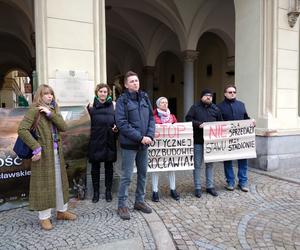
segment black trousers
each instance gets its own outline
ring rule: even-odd
[[[100,162],[93,162],[92,165],[91,173],[93,186],[94,192],[99,192],[100,178]],[[106,190],[110,190],[112,189],[113,173],[113,162],[107,161],[105,163],[104,161],[105,173],[105,184]]]

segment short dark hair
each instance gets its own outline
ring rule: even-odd
[[[108,93],[108,96],[111,96],[112,94],[111,88],[110,88],[108,84],[102,83],[98,84],[97,83],[95,90],[95,96],[97,96],[98,91],[103,88],[106,88]]]
[[[228,88],[232,88],[231,87],[235,89],[236,91],[236,86],[233,84],[227,84],[224,89],[224,93],[226,93]]]
[[[137,73],[133,72],[134,71],[129,71],[125,74],[124,79],[124,85],[126,83],[128,78],[131,76],[137,76],[138,77]]]

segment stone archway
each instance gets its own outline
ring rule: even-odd
[[[183,88],[183,67],[182,62],[174,53],[167,51],[163,51],[157,58],[155,66],[154,87],[154,101],[161,96],[166,96],[169,100],[169,106],[172,112],[177,116],[178,120],[183,120],[183,94],[182,96]]]
[[[231,74],[232,82],[234,82],[234,77],[232,77],[232,74],[234,74],[234,65],[231,65],[227,62],[230,62],[230,58],[228,58],[228,51],[224,41],[220,37],[214,33],[210,32],[205,32],[200,38],[198,42],[197,49],[199,53],[198,58],[195,64],[196,69],[195,73],[196,77],[195,82],[195,99],[198,100],[200,99],[200,94],[202,89],[207,88],[211,89],[215,93],[214,100],[216,102],[220,102],[223,98],[223,89],[230,76],[227,74]]]
[[[23,2],[1,0],[0,3],[0,87],[1,107],[14,107],[18,106],[17,100],[19,96],[26,96],[24,86],[15,82],[13,75],[18,78],[18,75],[29,76],[32,80],[32,73],[35,69],[35,45],[33,15],[34,17],[33,8],[33,0],[21,1]],[[11,72],[21,72],[19,73],[9,73]],[[27,89],[32,89],[32,87]]]

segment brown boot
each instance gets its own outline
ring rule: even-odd
[[[41,220],[39,221],[42,228],[42,229],[46,230],[50,230],[53,229],[53,226],[50,220],[51,219],[44,219],[46,220]]]
[[[72,213],[67,211],[63,212],[59,212],[58,210],[56,218],[58,219],[56,220],[76,220],[77,218],[77,216],[76,215]]]

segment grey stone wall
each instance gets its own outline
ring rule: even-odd
[[[273,137],[256,136],[256,145],[257,159],[249,159],[249,166],[255,168],[267,171],[271,171],[276,170],[280,168],[294,168],[298,166],[300,167],[300,135],[290,135],[288,136],[271,136]]]

